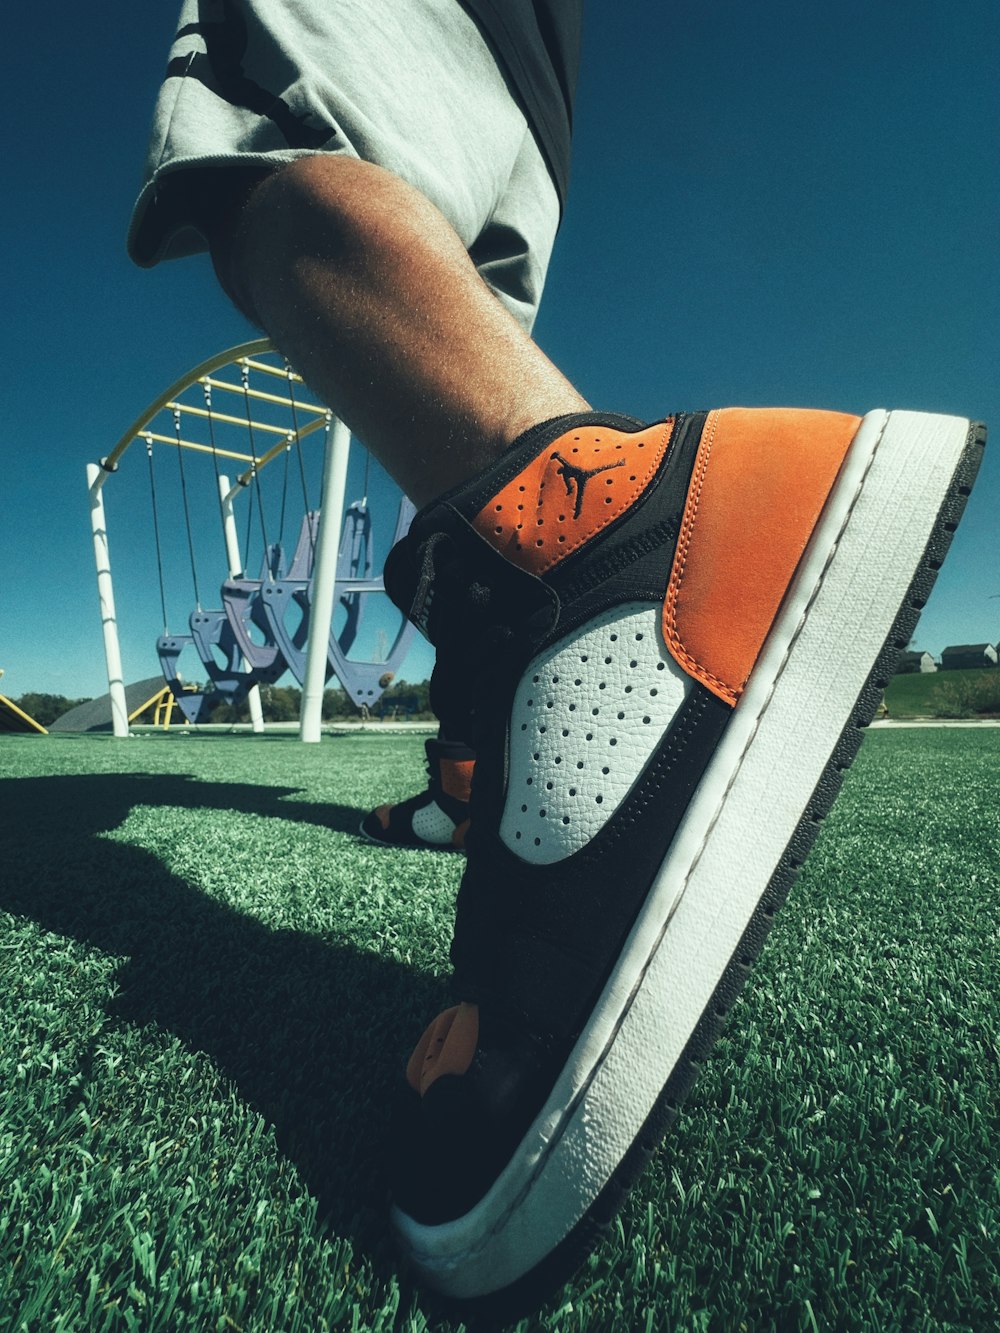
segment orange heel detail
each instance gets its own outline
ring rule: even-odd
[[[447,1074],[461,1075],[465,1073],[471,1064],[478,1043],[479,1023],[478,1006],[464,1002],[439,1015],[425,1031],[412,1054],[406,1068],[406,1078],[411,1087],[423,1096],[436,1079]]]
[[[677,664],[725,702],[737,703],[860,423],[859,417],[831,412],[791,409],[727,409],[709,413],[698,451],[664,606],[663,636]]]

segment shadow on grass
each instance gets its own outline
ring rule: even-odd
[[[118,992],[108,1006],[112,1018],[132,1025],[154,1024],[179,1037],[189,1049],[204,1052],[274,1127],[279,1147],[293,1163],[336,1232],[353,1236],[374,1258],[385,1248],[385,1153],[391,1105],[407,1047],[427,1017],[441,1007],[444,983],[391,960],[292,930],[276,930],[215,901],[165,869],[155,855],[101,836],[120,826],[134,805],[237,810],[312,823],[335,829],[357,829],[358,811],[279,799],[290,789],[196,782],[174,775],[127,774],[0,779],[1,840],[0,908],[125,960],[116,977]]]

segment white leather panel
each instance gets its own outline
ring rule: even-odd
[[[584,847],[615,813],[674,720],[693,683],[671,658],[661,636],[661,604],[640,602],[614,607],[539,655],[531,662],[517,689],[510,722],[508,788],[499,834],[507,847],[532,864],[552,864]]]
[[[411,825],[415,834],[427,843],[450,846],[456,823],[432,800],[429,804],[416,810],[411,819]]]

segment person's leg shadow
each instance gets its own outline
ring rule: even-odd
[[[227,809],[354,830],[362,811],[287,800],[289,789],[203,783],[171,775],[102,775],[0,780],[0,908],[126,960],[116,975],[118,991],[107,1007],[116,1022],[157,1025],[180,1038],[189,1049],[204,1052],[274,1127],[278,1146],[292,1162],[334,1229],[370,1246],[384,1229],[386,1140],[393,1096],[408,1047],[444,1001],[444,982],[361,949],[292,930],[275,930],[214,900],[167,870],[155,855],[107,837],[136,805]]]

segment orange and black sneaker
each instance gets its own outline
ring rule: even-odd
[[[426,848],[438,850],[462,850],[469,821],[469,801],[476,754],[465,744],[440,737],[425,740],[427,786],[424,791],[397,804],[383,804],[368,813],[360,825],[360,832],[370,840],[397,847]]]
[[[986,433],[960,418],[875,410],[864,417],[812,411],[727,409],[642,424],[622,417],[586,414],[541,424],[522,436],[492,469],[422,510],[386,564],[385,587],[438,649],[431,699],[444,728],[476,748],[472,817],[452,951],[455,1006],[434,1021],[410,1058],[394,1147],[394,1224],[417,1275],[455,1300],[517,1312],[567,1277],[614,1215],[695,1077],[832,802],[936,576],[974,478]]]

